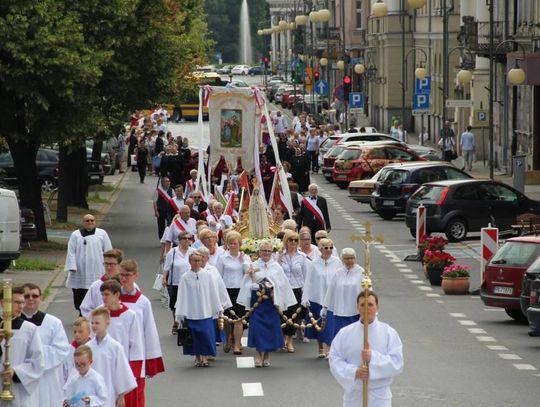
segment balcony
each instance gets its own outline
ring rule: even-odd
[[[316,32],[317,40],[320,41],[339,41],[341,37],[341,33],[340,28],[336,27],[319,27]]]
[[[490,25],[489,21],[475,21],[471,20],[464,21],[463,31],[465,34],[464,42],[466,47],[480,56],[488,57],[490,54]],[[507,53],[513,51],[513,45],[510,43],[505,44],[497,48],[497,45],[509,37],[505,32],[505,21],[493,21],[493,53],[497,59],[504,60]]]

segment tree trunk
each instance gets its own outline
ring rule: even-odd
[[[86,198],[88,190],[88,174],[86,156],[86,148],[82,147],[72,151],[71,152],[68,147],[60,146],[60,158],[58,191],[57,221],[67,222],[68,218],[67,206],[74,206],[88,209],[88,204]]]
[[[38,177],[36,165],[36,157],[39,145],[34,142],[25,142],[21,140],[15,140],[8,136],[6,137],[14,164],[18,182],[19,190],[20,206],[31,209],[34,213],[36,230],[37,230],[37,240],[47,241],[47,236],[41,192],[41,186]]]

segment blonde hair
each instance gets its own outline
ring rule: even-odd
[[[216,238],[217,236],[217,234],[211,230],[207,228],[199,231],[198,235],[200,240],[202,240],[208,237],[212,237]]]
[[[90,347],[86,345],[80,345],[74,352],[74,357],[76,357],[87,356],[90,361],[91,359],[92,361],[93,357],[92,351]]]
[[[321,248],[326,246],[330,244],[334,245],[333,244],[333,241],[331,239],[327,238],[322,238],[318,243],[318,248],[321,249]]]
[[[108,309],[102,306],[100,306],[92,311],[91,313],[91,317],[103,316],[106,320],[110,320],[110,313]]]
[[[228,246],[232,241],[237,240],[241,245],[242,241],[242,237],[240,233],[236,231],[232,230],[230,231],[228,231],[226,235],[226,242]]]
[[[286,230],[283,238],[283,242],[285,248],[290,239],[294,238],[299,239],[298,233],[295,231],[290,230]]]
[[[73,327],[75,328],[79,328],[84,326],[89,329],[90,329],[90,325],[89,321],[86,318],[82,317],[78,317],[73,323]]]
[[[120,263],[120,267],[127,272],[138,273],[138,266],[137,262],[133,259],[126,259]]]

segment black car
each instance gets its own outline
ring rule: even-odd
[[[36,163],[38,176],[43,192],[47,192],[56,187],[58,178],[58,152],[51,149],[39,149],[36,156]],[[4,171],[4,184],[10,188],[18,187],[18,182],[13,161],[10,151],[0,154],[0,166]]]
[[[526,213],[533,213],[538,214],[540,210],[540,201],[531,200],[520,192],[505,184],[497,181],[468,179],[470,180],[449,180],[425,184],[416,191],[409,199],[406,206],[406,225],[414,236],[416,224],[416,214],[418,206],[422,203],[426,208],[426,232],[444,232],[449,240],[454,242],[464,240],[469,232],[479,232],[482,227],[486,227],[490,222],[503,231],[511,229],[511,225],[515,224],[517,216]]]
[[[34,213],[31,209],[27,208],[21,207],[20,211],[21,213],[21,241],[24,242],[32,241],[37,239],[37,231],[35,223],[35,218]]]
[[[522,287],[520,297],[520,303],[521,309],[524,315],[527,315],[528,310],[531,305],[531,294],[536,294],[531,288],[534,281],[540,277],[540,258],[537,258],[527,269],[523,277],[522,282]]]
[[[398,165],[383,173],[375,185],[375,189],[371,196],[371,205],[382,218],[387,220],[391,219],[398,213],[404,213],[406,208],[406,203],[410,196],[424,183],[443,180],[472,179],[470,175],[448,163],[442,162],[437,163],[433,162],[417,162]]]
[[[259,75],[264,75],[265,73],[265,68],[261,66],[254,66],[249,69],[248,73],[250,76]],[[268,70],[266,70],[266,73],[267,75],[271,72]]]
[[[530,301],[530,305],[527,309],[526,313],[530,328],[528,334],[531,336],[540,336],[540,279],[536,279],[531,282]]]

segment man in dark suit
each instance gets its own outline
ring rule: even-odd
[[[206,202],[202,200],[202,193],[199,191],[195,191],[191,193],[191,198],[193,199],[194,203],[192,209],[198,212],[201,219],[206,219],[204,212],[208,210],[208,206]]]
[[[308,186],[309,195],[303,199],[297,219],[297,223],[299,228],[303,226],[309,227],[311,231],[312,243],[315,243],[315,233],[320,230],[325,230],[330,233],[331,227],[326,200],[322,197],[318,196],[318,186],[313,183]]]
[[[173,190],[170,186],[171,183],[168,177],[162,177],[154,194],[153,205],[155,216],[157,220],[159,240],[162,237],[166,226],[170,224],[172,218],[172,214],[170,200],[173,195]]]

